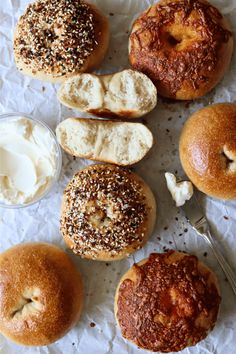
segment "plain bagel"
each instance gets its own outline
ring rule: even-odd
[[[233,50],[233,37],[228,25],[219,10],[204,0],[161,0],[146,11],[134,22],[129,42],[129,56],[130,62],[133,68],[142,72],[149,76],[156,85],[158,93],[165,97],[182,100],[188,100],[195,99],[204,95],[214,88],[218,82],[222,79],[230,63]]]
[[[90,113],[96,116],[105,117],[131,119],[140,117],[148,113],[154,109],[157,103],[157,92],[155,87],[151,80],[146,75],[134,70],[128,69],[116,73],[104,75],[86,74],[88,73],[79,74],[66,80],[61,86],[58,92],[57,96],[60,102],[68,107],[76,109],[82,112]]]
[[[66,253],[54,245],[43,243],[27,243],[13,247],[0,254],[0,332],[6,337],[20,345],[33,346],[42,346],[47,345],[57,340],[65,335],[76,323],[80,316],[83,300],[83,289],[80,274]]]
[[[181,162],[186,174],[195,186],[201,191],[210,196],[222,199],[236,199],[236,104],[225,103],[221,104],[217,104],[201,109],[193,114],[187,121],[184,126],[181,134],[179,148]]]
[[[153,136],[150,130],[144,125],[140,123],[122,122],[108,120],[81,118],[68,118],[59,124],[56,129],[57,139],[64,150],[73,156],[104,162],[108,162],[123,166],[131,165],[136,163],[142,159],[149,151],[153,145]]]

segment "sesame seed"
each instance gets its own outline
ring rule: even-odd
[[[25,13],[20,19],[18,25],[18,30],[14,45],[16,55],[18,55],[25,64],[30,66],[35,69],[59,76],[65,75],[69,72],[74,72],[80,69],[98,44],[95,32],[95,23],[93,14],[90,6],[79,0],[39,0],[28,6]]]
[[[70,237],[74,244],[73,249],[74,253],[81,255],[88,255],[96,257],[100,251],[110,252],[114,255],[118,254],[131,245],[135,245],[135,248],[140,247],[145,237],[145,226],[149,209],[147,203],[141,184],[133,178],[133,174],[129,171],[116,166],[106,166],[106,169],[101,169],[96,166],[92,168],[83,170],[76,174],[66,188],[64,192],[64,200],[66,207],[61,219],[61,233]]]

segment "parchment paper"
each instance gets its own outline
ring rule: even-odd
[[[236,304],[235,297],[218,264],[207,245],[191,229],[174,204],[167,190],[163,172],[168,171],[182,173],[178,156],[178,139],[183,124],[190,114],[203,106],[214,102],[235,101],[236,95],[236,59],[235,54],[231,67],[221,84],[212,92],[204,98],[189,104],[183,103],[168,104],[160,100],[156,109],[143,120],[152,131],[156,139],[156,143],[149,156],[135,167],[135,171],[141,175],[151,187],[155,194],[158,206],[157,227],[146,247],[125,260],[113,263],[105,263],[82,260],[68,252],[81,270],[84,281],[86,298],[81,320],[76,327],[62,339],[48,347],[34,348],[20,347],[13,344],[0,335],[0,354],[20,354],[43,353],[58,354],[62,353],[101,354],[145,353],[123,339],[115,322],[113,311],[113,302],[116,286],[122,274],[135,262],[147,256],[152,252],[161,252],[165,248],[172,248],[189,252],[196,255],[216,272],[219,279],[222,292],[222,306],[216,327],[207,338],[196,346],[183,351],[183,353],[208,354],[232,354],[236,352]],[[79,113],[60,106],[56,98],[56,86],[25,77],[15,69],[12,50],[12,42],[13,30],[17,20],[24,10],[29,0],[0,0],[0,113],[15,111],[22,111],[44,121],[53,129],[62,120],[71,116],[79,116]],[[0,252],[15,244],[32,241],[42,241],[51,242],[65,248],[59,232],[59,211],[62,193],[65,186],[74,173],[88,163],[78,158],[74,160],[64,153],[63,158],[63,167],[59,183],[51,195],[32,207],[19,210],[0,209]],[[96,0],[95,3],[108,15],[112,34],[109,52],[99,72],[105,73],[114,72],[128,67],[127,52],[128,31],[134,18],[154,2],[147,0]],[[201,201],[209,219],[216,237],[220,242],[227,258],[236,270],[236,202],[223,202],[200,196]],[[219,7],[228,19],[234,32],[236,31],[236,0],[212,0],[213,4]]]

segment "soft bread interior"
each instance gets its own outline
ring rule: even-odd
[[[59,100],[64,104],[72,108],[78,108],[82,111],[86,111],[94,109],[98,109],[102,106],[104,97],[104,92],[102,84],[99,78],[94,75],[90,74],[82,74],[73,77],[69,79],[63,84],[59,90],[58,95]]]
[[[139,117],[151,111],[156,106],[157,100],[157,94],[155,86],[147,76],[139,72],[129,69],[121,72],[110,75],[97,76],[92,74],[80,74],[67,80],[60,88],[58,94],[58,98],[62,104],[82,111],[96,114],[107,113],[111,112],[112,115],[131,117],[132,118]]]
[[[144,75],[136,71],[130,70],[126,70],[115,74],[114,74],[109,82],[104,100],[104,104],[107,109],[113,112],[118,112],[123,110],[125,115],[126,112],[134,111],[139,112],[143,114],[148,111],[150,111],[155,107],[156,103],[156,90],[151,80]]]
[[[104,162],[111,162],[120,165],[127,165],[135,163],[141,160],[147,153],[153,145],[153,137],[151,132],[143,124],[137,123],[116,122],[86,119],[77,119],[69,118],[59,124],[56,130],[57,138],[62,148],[72,155]]]

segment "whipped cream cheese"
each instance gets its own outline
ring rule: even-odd
[[[185,181],[177,182],[175,175],[167,172],[165,175],[167,185],[168,189],[170,192],[174,201],[175,201],[177,207],[183,206],[187,200],[190,200],[193,194],[193,186],[191,182],[189,181]]]
[[[32,202],[45,192],[56,173],[57,165],[57,154],[56,145],[52,135],[47,128],[28,118],[20,117],[0,120],[0,202],[7,204],[24,204]]]

